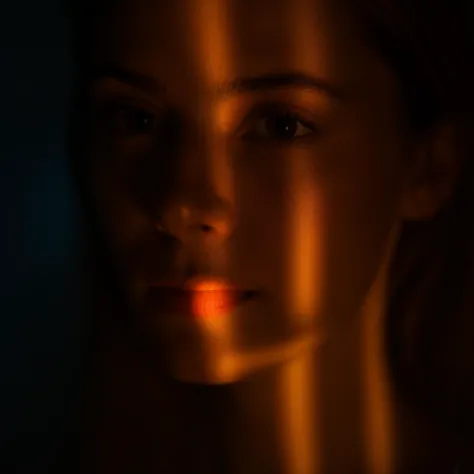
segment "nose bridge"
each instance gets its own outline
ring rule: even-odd
[[[169,233],[182,240],[191,235],[198,233],[209,234],[221,239],[227,238],[231,234],[234,224],[234,215],[232,190],[230,184],[232,180],[232,175],[224,149],[215,138],[215,134],[208,130],[207,133],[201,133],[199,139],[191,140],[184,144],[178,157],[173,182],[169,187],[169,192],[162,211],[160,225]]]
[[[170,189],[169,197],[162,212],[162,225],[166,231],[181,239],[196,231],[224,239],[233,232],[235,216],[234,178],[230,160],[224,142],[220,139],[218,113],[212,88],[231,74],[233,56],[230,52],[229,33],[232,25],[229,21],[228,4],[219,0],[208,0],[204,2],[184,2],[188,10],[185,16],[189,21],[188,28],[191,33],[188,37],[190,55],[189,59],[193,65],[194,80],[185,94],[187,100],[182,109],[190,120],[187,124],[192,131],[188,130],[189,135],[182,147],[175,171],[176,180],[166,186]]]

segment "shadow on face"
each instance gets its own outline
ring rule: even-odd
[[[338,3],[326,1],[220,1],[172,3],[143,0],[121,3],[96,23],[97,40],[87,92],[91,115],[87,146],[90,183],[103,231],[133,312],[152,334],[166,334],[165,339],[188,341],[186,332],[211,330],[189,314],[183,314],[180,329],[162,328],[160,313],[177,313],[191,296],[180,296],[181,302],[157,305],[150,297],[150,290],[158,286],[181,288],[192,278],[218,280],[237,292],[258,291],[258,299],[232,306],[219,330],[234,354],[278,345],[355,317],[381,269],[395,227],[400,222],[413,160],[407,159],[419,149],[407,131],[399,85],[389,66],[363,41],[356,23]]]

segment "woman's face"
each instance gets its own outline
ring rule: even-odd
[[[232,350],[246,352],[296,339],[321,323],[328,324],[356,317],[386,255],[394,226],[398,223],[414,146],[405,127],[405,118],[397,80],[388,66],[363,40],[347,9],[330,0],[188,0],[169,2],[154,0],[126,0],[117,2],[108,16],[98,20],[93,74],[89,89],[91,102],[90,131],[86,143],[92,190],[103,229],[134,315],[153,333],[175,305],[170,295],[164,304],[154,304],[151,289],[162,284],[180,286],[193,277],[212,277],[241,290],[259,290],[253,298],[232,308],[227,316],[236,331]],[[192,317],[208,317],[203,305]]]

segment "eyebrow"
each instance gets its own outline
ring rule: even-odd
[[[315,91],[333,99],[340,99],[343,94],[339,88],[324,79],[313,76],[306,73],[295,71],[284,72],[250,77],[239,77],[225,83],[220,84],[216,87],[218,95],[225,96],[237,95],[258,92],[267,92],[278,89],[293,88],[305,89]],[[96,68],[91,72],[91,79],[95,81],[106,79],[114,79],[122,83],[155,95],[163,95],[165,92],[165,87],[154,78],[119,66],[108,66],[104,67]]]
[[[112,79],[151,94],[163,94],[165,91],[164,87],[152,77],[118,66],[112,65],[94,67],[89,73],[88,78],[90,82],[96,82],[101,80]]]
[[[256,92],[265,92],[277,89],[292,88],[297,88],[311,90],[321,93],[331,98],[340,99],[341,93],[337,87],[321,78],[316,77],[302,72],[284,72],[282,73],[268,74],[260,76],[237,78],[228,83],[220,85],[218,89],[220,94],[227,95],[242,94]]]

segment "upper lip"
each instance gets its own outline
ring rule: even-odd
[[[150,288],[163,289],[167,289],[184,292],[201,291],[226,291],[239,293],[244,299],[251,298],[261,293],[261,289],[240,286],[229,280],[221,277],[206,275],[197,275],[181,281],[173,280],[161,280],[153,281]]]
[[[260,295],[261,291],[254,289],[246,289],[237,287],[227,280],[221,280],[214,278],[200,276],[191,278],[182,283],[178,283],[170,281],[155,281],[151,286],[149,290],[154,299],[158,298],[161,304],[165,304],[178,305],[173,310],[188,311],[197,311],[186,307],[191,304],[193,298],[205,293],[209,296],[214,292],[216,300],[208,300],[224,304],[219,311],[225,306],[231,307],[252,300]]]
[[[211,284],[215,284],[216,288],[232,290],[240,288],[236,284],[227,278],[215,275],[197,274],[187,278],[177,279],[164,279],[154,280],[151,284],[152,287],[169,288],[188,290],[198,289],[199,285]]]

